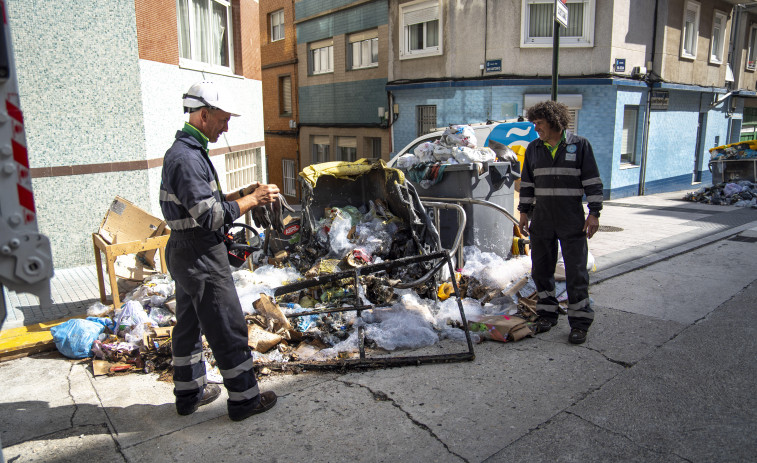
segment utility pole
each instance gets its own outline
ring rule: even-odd
[[[551,95],[551,101],[557,101],[558,85],[559,51],[559,38],[560,26],[568,28],[568,9],[566,4],[566,0],[555,0],[554,11],[553,40],[552,82]]]

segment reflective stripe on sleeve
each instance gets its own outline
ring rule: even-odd
[[[535,196],[577,196],[581,197],[584,193],[583,189],[561,188],[535,188]]]
[[[520,204],[534,204],[535,202],[535,198],[533,197],[525,197],[521,196],[520,199]]]
[[[582,184],[584,187],[587,186],[596,184],[600,184],[602,183],[600,177],[593,177],[595,178],[585,179],[587,180],[582,180]]]
[[[602,202],[604,198],[603,197],[602,195],[593,195],[591,196],[587,196],[587,201],[588,203],[597,202]]]
[[[170,228],[174,230],[186,230],[192,228],[199,227],[199,224],[194,218],[190,217],[189,218],[173,220],[168,220],[166,221]]]
[[[211,197],[199,202],[188,211],[193,218],[197,219],[204,213],[208,210],[212,209],[217,202],[215,198],[211,196]]]
[[[521,188],[532,188],[536,185],[532,182],[527,182],[521,181]]]
[[[258,385],[256,385],[243,392],[236,392],[227,390],[228,396],[229,401],[238,402],[248,400],[253,398],[259,395],[259,389]]]
[[[577,168],[557,167],[550,167],[546,168],[542,168],[534,169],[534,176],[555,175],[577,176],[581,176],[581,170]]]
[[[240,364],[233,368],[226,370],[220,370],[221,375],[225,379],[231,379],[235,378],[241,374],[245,372],[250,371],[253,367],[253,360],[251,357],[246,360]]]
[[[168,202],[172,202],[178,205],[182,205],[178,198],[173,194],[167,192],[166,190],[160,189],[159,198],[161,201]]]
[[[179,381],[174,381],[174,386],[177,391],[194,390],[198,389],[206,385],[207,381],[205,376],[196,379],[192,381],[185,382]]]
[[[202,359],[202,350],[189,356],[173,357],[173,366],[186,366],[195,364],[199,363]]]
[[[212,208],[211,212],[212,216],[211,227],[213,230],[217,230],[223,225],[224,221],[224,212],[221,203],[215,202]]]

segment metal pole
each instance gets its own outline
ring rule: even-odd
[[[555,18],[553,29],[553,49],[552,72],[552,76],[551,101],[557,101],[557,88],[558,84],[557,80],[558,76],[559,52],[559,32],[560,24]]]

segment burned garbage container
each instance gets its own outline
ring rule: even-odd
[[[512,215],[514,208],[514,181],[520,177],[518,167],[508,162],[491,162],[482,164],[475,163],[447,165],[439,174],[439,180],[431,185],[411,180],[421,198],[470,199],[483,200],[501,207]],[[461,202],[465,210],[467,219],[464,234],[464,246],[474,245],[483,251],[492,252],[506,259],[512,246],[513,232],[513,222],[504,214],[492,207],[480,204],[468,204]],[[458,228],[456,216],[452,211],[440,211],[439,223],[442,246],[449,250]]]

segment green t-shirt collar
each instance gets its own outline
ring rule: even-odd
[[[552,157],[555,158],[556,154],[556,152],[561,143],[566,140],[565,132],[563,129],[561,138],[559,142],[554,146],[551,145],[545,141],[543,142],[550,152]]]
[[[192,125],[186,121],[182,130],[182,131],[192,136],[202,145],[203,149],[207,151],[209,139],[205,135]]]

